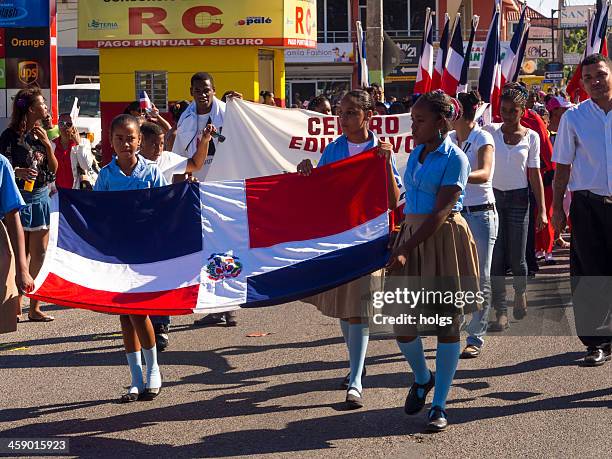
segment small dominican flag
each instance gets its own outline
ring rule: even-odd
[[[481,66],[479,78],[479,91],[484,102],[492,104],[493,108],[493,113],[497,113],[496,107],[498,99],[500,95],[501,83],[501,66],[500,57],[501,53],[500,32],[500,11],[499,4],[496,4],[496,8],[489,29],[485,47],[484,55]]]
[[[457,90],[461,79],[461,75],[465,58],[463,44],[461,21],[460,14],[457,14],[453,33],[450,45],[448,49],[447,58],[444,68],[441,85],[441,89],[447,94],[453,97],[456,96]]]
[[[141,90],[139,102],[140,100],[140,109],[145,110],[151,110],[152,108],[152,103],[146,91],[142,91]]]
[[[317,169],[308,178],[294,173],[242,180],[196,183],[187,182],[154,189],[112,192],[90,192],[62,189],[52,198],[50,239],[46,257],[30,297],[60,305],[118,314],[180,315],[196,312],[220,312],[245,307],[272,305],[310,296],[353,280],[382,268],[388,260],[389,225],[386,163],[372,150]]]
[[[474,15],[471,22],[471,29],[470,36],[465,53],[458,92],[468,92],[468,74],[472,51],[474,41],[479,22],[479,16]]]
[[[501,86],[503,87],[506,82],[511,82],[516,71],[518,64],[519,55],[526,27],[526,13],[527,7],[525,3],[522,8],[522,12],[518,23],[513,35],[511,42],[501,66],[502,72]]]
[[[433,44],[433,14],[430,8],[426,8],[426,14],[424,32],[422,40],[421,52],[414,90],[414,94],[424,94],[430,91],[432,82],[434,53]]]
[[[442,89],[442,78],[448,54],[450,27],[450,20],[447,12],[445,15],[445,25],[440,39],[439,48],[437,54],[433,73],[431,90]]]

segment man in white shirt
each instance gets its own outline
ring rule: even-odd
[[[193,100],[178,121],[176,138],[173,147],[173,152],[187,158],[192,158],[197,149],[207,125],[213,124],[221,134],[227,105],[216,97],[214,78],[207,72],[198,72],[191,77],[190,90]],[[229,326],[237,325],[235,311],[223,313],[209,314],[193,323],[197,325],[212,325],[224,323]],[[208,154],[203,167],[192,175],[200,181],[204,182],[213,160],[218,144],[218,139],[214,139],[209,145]],[[225,94],[229,97],[243,98],[240,93],[232,91]]]
[[[582,64],[582,83],[590,99],[569,110],[562,116],[554,147],[553,160],[557,165],[553,186],[554,190],[553,207],[553,227],[559,232],[565,229],[566,220],[563,208],[563,197],[568,186],[573,195],[570,213],[572,224],[572,237],[570,251],[570,268],[572,279],[573,301],[577,332],[587,351],[583,364],[587,366],[599,366],[612,359],[612,314],[610,292],[612,289],[612,60],[600,54],[595,54],[585,58]]]
[[[216,132],[216,128],[211,124],[207,125],[197,149],[192,158],[186,158],[173,152],[164,150],[164,139],[165,135],[161,127],[156,124],[145,122],[141,127],[142,140],[141,138],[140,154],[150,161],[155,163],[162,174],[168,183],[172,183],[174,175],[198,172],[203,166],[208,154],[209,147],[212,137],[212,133]]]

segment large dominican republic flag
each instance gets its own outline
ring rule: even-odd
[[[387,262],[389,229],[385,162],[371,151],[314,170],[311,176],[284,174],[247,180],[201,183],[183,183],[155,189],[117,192],[84,192],[76,190],[61,190],[53,197],[49,249],[31,297],[61,305],[111,313],[173,315],[197,312],[219,312],[238,308],[277,304],[315,294],[380,269]]]
[[[501,48],[500,39],[500,14],[499,5],[496,5],[496,10],[493,15],[486,42],[484,55],[480,71],[478,88],[484,102],[486,102],[492,105],[494,114],[499,113],[497,109],[501,86],[501,71],[500,52]]]

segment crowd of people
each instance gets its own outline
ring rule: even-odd
[[[350,372],[342,381],[348,408],[364,407],[363,382],[372,305],[359,300],[365,285],[371,285],[375,277],[387,276],[394,281],[428,277],[451,280],[450,289],[481,289],[485,300],[473,307],[462,308],[417,304],[417,312],[428,315],[444,312],[452,317],[452,324],[433,330],[438,339],[435,374],[427,366],[419,328],[407,325],[395,328],[398,346],[415,376],[403,407],[410,416],[423,410],[429,391],[434,390],[432,405],[427,416],[427,430],[438,431],[447,428],[446,402],[459,359],[479,357],[488,331],[503,331],[509,327],[505,276],[513,275],[513,317],[520,321],[528,315],[527,280],[537,269],[537,257],[551,264],[553,244],[570,249],[571,276],[607,276],[612,273],[612,167],[612,61],[601,55],[591,55],[582,62],[582,81],[590,99],[576,106],[560,91],[544,94],[527,90],[522,84],[508,83],[502,90],[499,115],[493,123],[482,126],[476,115],[483,102],[477,89],[451,97],[440,91],[385,102],[381,86],[347,92],[336,104],[321,95],[307,102],[308,110],[338,116],[342,135],[326,147],[317,165],[307,158],[297,166],[298,173],[308,177],[314,169],[375,148],[387,163],[389,211],[400,209],[400,196],[404,195],[403,220],[394,233],[390,264],[382,271],[307,299],[326,316],[338,319],[348,352]],[[22,89],[15,97],[10,125],[0,137],[0,278],[7,281],[1,296],[4,317],[8,309],[13,330],[20,319],[22,295],[33,290],[33,279],[41,269],[49,237],[50,197],[59,188],[111,191],[150,188],[186,180],[205,180],[220,141],[228,98],[243,96],[232,90],[217,99],[213,75],[200,71],[190,79],[191,101],[181,101],[171,106],[172,124],[162,117],[157,109],[143,110],[136,101],[112,121],[109,134],[114,155],[110,163],[99,170],[88,142],[75,128],[69,114],[60,114],[55,139],[46,127],[49,117],[43,96],[38,89]],[[123,314],[119,319],[132,382],[120,401],[152,400],[160,394],[163,383],[156,355],[168,346],[170,318]],[[582,364],[596,367],[612,359],[612,333],[590,333],[610,320],[609,304],[596,308],[583,300],[573,301],[578,333],[587,350]],[[414,146],[403,175],[398,171],[392,145],[382,141],[368,127],[373,116],[411,113]],[[196,325],[238,325],[235,311],[208,315],[195,321]],[[38,302],[31,300],[28,315],[30,322],[47,322],[55,319],[42,311]],[[276,105],[274,93],[261,92],[261,103]],[[571,245],[561,237],[566,232],[570,199]],[[467,341],[462,349],[459,331],[466,321]],[[489,324],[489,310],[494,309],[496,320]],[[467,287],[465,279],[474,279],[474,285]]]

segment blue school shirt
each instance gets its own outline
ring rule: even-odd
[[[428,214],[434,211],[438,191],[441,187],[457,185],[462,191],[461,195],[453,210],[458,212],[462,210],[466,184],[471,170],[467,156],[460,148],[453,144],[448,135],[440,146],[434,151],[428,154],[423,164],[419,165],[419,157],[425,145],[418,145],[411,153],[408,160],[407,167],[404,177],[404,181],[406,189],[406,202],[403,214]]]
[[[107,165],[101,169],[94,187],[94,191],[119,191],[151,188],[164,186],[168,184],[163,176],[155,164],[149,162],[141,156],[137,155],[138,162],[131,174],[127,177],[120,168],[115,158]]]
[[[14,210],[19,210],[25,206],[25,203],[17,187],[13,170],[8,160],[2,155],[0,155],[0,219],[4,218],[5,215]]]
[[[343,135],[328,145],[327,145],[320,160],[316,166],[319,167],[338,161],[351,157],[350,156],[347,137]],[[403,192],[403,187],[400,173],[397,168],[394,155],[392,155],[392,169],[397,185],[401,192]],[[380,141],[372,131],[369,131],[369,140],[364,152],[378,145]]]

